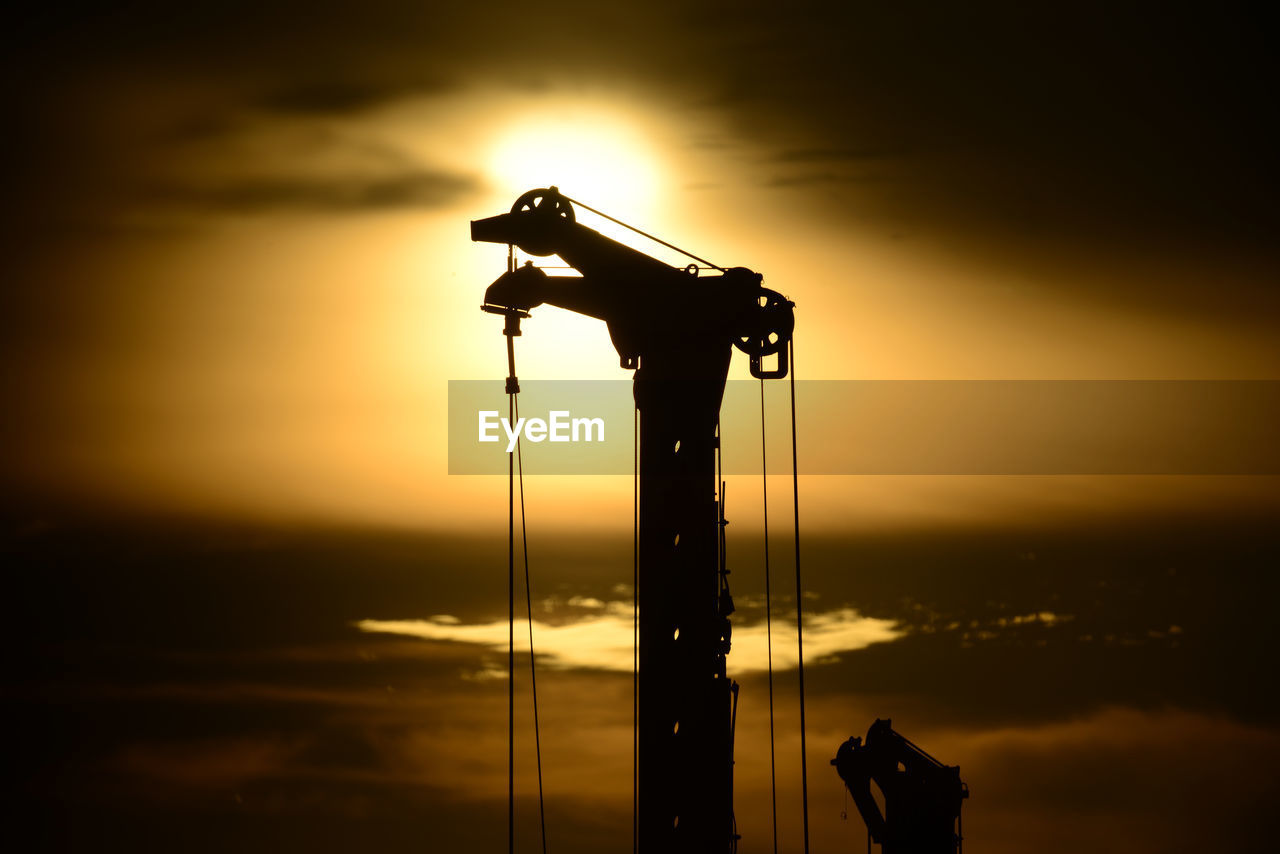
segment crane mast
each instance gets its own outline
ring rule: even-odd
[[[720,269],[718,275],[699,276],[697,267],[675,268],[577,223],[572,203],[554,187],[524,193],[507,213],[471,222],[472,241],[511,244],[534,256],[558,255],[582,276],[550,276],[530,263],[501,275],[485,292],[485,310],[517,317],[543,303],[604,320],[624,368],[635,370],[633,389],[639,419],[638,601],[639,605],[638,824],[640,852],[729,852],[736,846],[732,797],[733,764],[732,719],[737,687],[726,673],[733,605],[718,551],[723,518],[716,473],[719,413],[734,345],[749,354],[752,374],[761,378],[787,375],[787,348],[793,329],[792,302],[762,286],[762,275],[742,267]]]

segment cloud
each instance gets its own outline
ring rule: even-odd
[[[59,848],[94,849],[106,827],[119,848],[161,851],[175,839],[193,840],[194,850],[256,850],[283,839],[318,852],[405,848],[428,838],[437,850],[494,849],[505,842],[507,683],[460,678],[495,659],[506,638],[502,539],[378,531],[183,529],[149,520],[137,529],[118,523],[99,533],[45,526],[8,537],[16,566],[13,703],[24,737],[13,744],[15,786],[35,800],[43,830],[67,834]],[[985,852],[1079,851],[1118,839],[1138,851],[1264,850],[1280,750],[1268,667],[1276,647],[1273,525],[1262,542],[1238,534],[1123,525],[1105,539],[1071,527],[1058,538],[1026,533],[808,538],[806,576],[823,597],[807,607],[806,658],[816,663],[869,642],[861,651],[807,672],[809,775],[814,840],[830,851],[862,838],[856,816],[840,823],[843,793],[826,760],[843,739],[880,716],[963,775],[974,795],[964,806],[965,835]],[[551,656],[570,640],[623,647],[626,663],[574,670],[562,660],[539,673],[539,709],[552,844],[562,852],[605,850],[630,828],[630,756],[630,608],[601,563],[602,544],[578,536],[541,542],[553,604],[535,599],[537,643]],[[764,676],[744,680],[735,749],[735,795],[740,825],[752,845],[768,840],[770,765]],[[779,795],[799,798],[798,739],[792,673],[777,681]],[[749,583],[754,568],[735,564],[740,614],[730,666],[737,674],[760,655],[762,599]],[[536,792],[527,680],[517,677],[517,792]],[[407,613],[435,615],[382,632],[351,630],[357,615]],[[1142,638],[1176,618],[1182,631],[1138,645],[1075,642],[1083,632]],[[775,654],[781,668],[794,636],[775,622]],[[972,620],[997,636],[957,649]],[[799,839],[798,808],[779,818],[784,839]],[[536,802],[518,806],[532,833],[523,847],[536,847]],[[1250,696],[1251,723],[1232,709],[1235,693]],[[885,630],[904,634],[889,642],[874,641]],[[847,599],[859,607],[814,608]]]
[[[442,79],[434,81],[413,81],[403,85],[386,82],[361,81],[348,77],[310,80],[273,91],[262,98],[259,104],[270,111],[287,114],[316,115],[351,113],[375,107],[399,98],[410,97],[418,98],[455,91],[458,87],[457,83]]]
[[[1258,847],[1257,833],[1268,824],[1267,807],[1277,796],[1276,776],[1268,771],[1280,756],[1280,739],[1274,731],[1215,716],[1169,709],[1147,712],[1113,706],[1086,717],[1036,726],[993,729],[980,733],[939,735],[939,748],[950,762],[958,762],[974,796],[965,813],[980,816],[980,830],[966,818],[965,833],[988,851],[1077,851],[1121,834],[1153,851],[1189,850],[1206,845],[1224,850],[1250,850]],[[1176,805],[1192,803],[1198,808],[1180,811]]]
[[[782,163],[816,163],[874,160],[902,156],[904,152],[880,148],[828,147],[826,148],[790,148],[781,150],[774,155],[774,161]]]
[[[142,742],[130,744],[120,750],[115,760],[126,775],[159,780],[167,784],[181,787],[218,788],[240,785],[248,780],[276,773],[289,756],[290,748],[276,739],[239,736],[201,741],[157,743]]]
[[[212,185],[176,184],[154,187],[150,195],[153,200],[188,208],[210,211],[251,212],[285,211],[344,212],[385,209],[416,208],[439,208],[453,203],[478,189],[479,181],[473,176],[443,171],[422,169],[381,176],[351,175],[331,175],[316,177],[289,177],[239,178]]]
[[[607,603],[605,612],[558,625],[534,620],[534,644],[537,655],[551,667],[563,669],[588,669],[630,672],[633,665],[633,627],[630,603],[616,601]],[[813,615],[805,622],[805,660],[831,658],[875,644],[895,641],[906,633],[895,621],[863,616],[851,607]],[[495,650],[507,648],[509,624],[505,621],[463,624],[452,618],[435,617],[424,620],[360,620],[354,625],[364,632],[393,634],[430,640],[480,645]],[[734,626],[729,664],[734,673],[765,671],[769,666],[768,632],[763,623]],[[773,631],[773,666],[775,670],[795,669],[798,661],[792,632],[779,625]],[[515,631],[518,644],[528,638],[528,622],[517,620]]]
[[[624,5],[606,8],[565,0],[524,8],[512,3],[499,16],[530,52],[492,35],[492,10],[473,5],[440,10],[385,0],[352,11],[342,4],[187,4],[181,11],[147,0],[108,13],[32,10],[4,80],[13,96],[11,207],[14,227],[26,227],[32,212],[63,217],[112,176],[131,178],[169,153],[136,131],[147,122],[207,131],[265,111],[274,117],[349,117],[395,100],[462,89],[581,92],[584,82],[691,111],[689,147],[707,136],[696,118],[724,119],[725,137],[748,141],[771,167],[756,182],[850,230],[902,232],[959,247],[970,258],[1023,272],[1029,255],[1056,291],[1103,303],[1203,318],[1209,313],[1239,322],[1274,316],[1274,197],[1276,136],[1266,119],[1270,56],[1261,28],[1245,17],[1211,10],[1169,10],[1154,22],[1142,11],[1051,8],[1002,3],[917,14],[896,8],[827,2],[807,4],[803,13],[779,3],[661,2],[639,19]],[[305,190],[280,180],[206,192],[205,204],[238,208],[257,205],[337,210],[432,202],[441,197],[418,183]],[[1126,253],[1133,268],[1098,276],[1095,265],[1115,263],[1110,253]],[[1240,271],[1223,271],[1224,257]]]

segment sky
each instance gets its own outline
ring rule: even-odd
[[[1272,32],[1242,8],[1099,4],[629,3],[375,3],[121,3],[109,9],[25,6],[5,26],[3,172],[3,527],[16,609],[5,647],[13,679],[4,691],[27,733],[6,747],[9,786],[47,849],[193,850],[500,849],[505,839],[505,481],[448,473],[447,383],[506,375],[499,321],[477,310],[485,287],[505,269],[505,248],[469,241],[468,221],[504,212],[522,191],[549,185],[722,266],[749,266],[796,303],[796,373],[802,381],[1251,381],[1272,402],[1279,373]],[[1275,475],[1271,470],[1242,474],[805,475],[801,480],[810,792],[815,851],[861,850],[863,836],[826,761],[843,740],[883,716],[970,782],[964,832],[978,852],[1256,850],[1277,792],[1269,762],[1280,756],[1277,700],[1265,662],[1274,654]],[[526,482],[549,840],[554,851],[622,850],[630,827],[630,477],[541,475]],[[729,672],[742,683],[736,798],[745,852],[770,847],[761,476],[729,477],[730,551],[739,606]],[[801,850],[789,479],[769,476],[782,851]],[[525,322],[516,357],[522,379],[627,381],[602,323],[544,306]],[[528,677],[517,673],[521,847],[538,844]],[[801,451],[820,459],[856,429],[803,416]],[[855,430],[893,445],[894,432],[874,423]],[[634,244],[673,265],[687,263],[661,246]],[[779,455],[789,434],[776,422],[767,435]],[[730,427],[754,453],[754,425]],[[780,421],[786,392],[769,389]]]

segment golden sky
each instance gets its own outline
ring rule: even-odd
[[[659,97],[576,89],[524,92],[476,84],[459,91],[398,97],[334,115],[261,111],[208,138],[166,140],[143,168],[162,189],[125,195],[113,209],[68,211],[94,217],[89,233],[59,234],[49,254],[29,261],[34,315],[52,335],[19,330],[17,384],[32,392],[11,451],[23,477],[40,487],[133,504],[187,505],[196,512],[349,518],[422,526],[468,518],[469,502],[432,503],[441,490],[478,497],[483,485],[444,479],[444,391],[447,380],[501,377],[504,368],[501,332],[476,301],[505,262],[502,248],[467,241],[467,221],[503,211],[522,190],[549,183],[722,263],[750,266],[797,303],[799,377],[814,379],[1270,379],[1276,364],[1274,337],[1249,306],[1215,315],[1201,310],[1202,290],[1222,287],[1217,257],[1169,257],[1037,238],[1011,240],[1006,258],[941,229],[861,221],[860,212],[911,159],[905,154],[867,167],[868,202],[858,179],[832,181],[843,207],[780,180],[792,168],[775,142],[735,136],[715,108],[664,108]],[[545,308],[528,325],[518,351],[521,376],[545,379],[624,379],[601,323]],[[1242,265],[1231,281],[1235,293],[1263,292],[1266,272]],[[805,425],[815,442],[830,441],[822,425]]]
[[[797,376],[806,380],[1278,380],[1280,360],[1270,54],[1263,29],[1227,12],[999,3],[917,13],[859,3],[480,4],[231,2],[175,6],[147,1],[101,10],[27,10],[8,29],[1,91],[6,94],[3,343],[5,527],[24,566],[20,693],[34,718],[75,719],[81,700],[121,724],[43,761],[25,793],[47,804],[68,797],[50,767],[91,768],[77,795],[110,825],[127,827],[114,785],[177,828],[259,796],[251,815],[208,845],[280,832],[336,807],[320,837],[350,845],[365,818],[381,815],[391,849],[422,832],[413,815],[468,816],[437,836],[444,848],[482,841],[503,786],[499,698],[504,481],[447,474],[447,382],[503,377],[501,322],[477,310],[485,287],[505,269],[505,247],[469,242],[468,221],[504,212],[523,190],[549,185],[724,266],[749,266],[796,303]],[[1256,810],[1220,794],[1277,751],[1274,699],[1246,685],[1273,644],[1262,568],[1276,551],[1274,477],[806,476],[801,510],[814,544],[816,692],[810,743],[822,752],[890,711],[913,739],[972,774],[975,851],[1080,850],[1109,835],[1129,850],[1170,851],[1256,819]],[[546,560],[534,625],[547,641],[550,742],[566,758],[552,789],[565,850],[587,850],[628,821],[624,776],[601,772],[628,758],[626,658],[630,477],[531,478],[529,515]],[[743,557],[738,673],[745,683],[740,792],[751,839],[762,837],[760,478],[731,477],[732,550]],[[523,379],[626,379],[602,323],[543,306],[525,323],[516,358]],[[815,753],[822,840],[833,850],[862,838],[836,820],[841,790]],[[839,425],[800,421],[800,440],[811,454],[846,438]],[[1171,815],[1210,788],[1209,820]],[[1102,781],[1116,766],[1160,769],[1166,784],[1145,775]],[[770,477],[770,501],[786,517],[787,483]],[[67,676],[56,663],[63,654],[99,663]],[[667,249],[634,244],[682,267]]]
[[[229,10],[163,11],[142,5],[117,17],[33,22],[24,45],[29,59],[49,50],[66,62],[62,73],[16,87],[30,116],[17,139],[13,303],[7,336],[13,393],[23,401],[6,451],[19,480],[40,493],[229,514],[353,518],[419,526],[470,518],[471,501],[431,502],[443,490],[479,497],[480,485],[442,479],[444,383],[503,375],[502,336],[476,300],[504,263],[502,248],[467,241],[467,221],[504,211],[521,191],[548,184],[722,264],[749,266],[798,303],[798,376],[809,379],[1273,379],[1277,373],[1273,257],[1260,233],[1256,180],[1241,163],[1259,142],[1250,115],[1185,82],[1180,47],[1125,28],[1089,38],[1090,62],[1075,64],[1074,21],[1032,57],[1024,20],[969,22],[992,55],[978,58],[945,40],[941,21],[912,29],[932,62],[963,61],[953,77],[875,43],[853,12],[791,17],[764,10],[664,39],[654,15],[570,6],[552,15],[507,9],[501,19],[509,46],[461,11],[441,16],[380,3],[356,29],[396,36],[361,41],[324,14],[300,24],[279,10],[251,28]],[[520,372],[529,379],[622,378],[601,323],[544,308],[519,343]],[[686,27],[717,17],[714,4],[684,10]],[[1252,82],[1228,61],[1217,74],[1237,87]],[[1204,39],[1248,38],[1226,21]],[[635,40],[611,35],[625,21]],[[821,443],[822,425],[803,425]]]

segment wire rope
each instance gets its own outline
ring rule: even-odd
[[[637,406],[633,411],[633,598],[633,662],[632,681],[633,697],[632,783],[633,817],[632,815],[633,854],[639,851],[638,801],[638,750],[639,733],[638,726],[639,674],[638,657],[639,625],[638,621],[639,599],[639,551],[638,547],[639,497],[639,412]]]
[[[509,455],[508,504],[508,607],[509,614],[508,663],[508,854],[514,854],[514,811],[514,692],[515,674],[514,651],[514,626],[515,622],[514,607],[515,598],[514,589],[515,568],[514,499],[515,485],[514,468],[515,460],[513,455]],[[510,423],[515,423],[515,392],[509,389],[509,413]],[[513,351],[513,339],[508,335],[508,353],[511,358]],[[514,378],[514,368],[510,374]]]
[[[708,267],[725,272],[724,268],[644,231],[577,200],[561,194],[562,198],[591,212],[663,246],[680,253]]]
[[[772,653],[771,618],[771,594],[767,481],[767,459],[765,405],[765,384],[762,377],[760,383],[761,418],[762,468],[762,492],[764,539],[764,560],[768,681],[769,731],[773,848],[774,854],[778,853],[776,766],[775,741],[775,716]]]
[[[798,462],[796,416],[795,367],[793,338],[788,340],[790,363],[790,394],[793,479],[794,546],[796,600],[796,612],[800,721],[801,773],[803,816],[804,853],[809,854],[809,810],[808,803],[804,663],[802,611],[803,589],[801,577],[801,559],[798,490]]]
[[[522,444],[518,436],[516,451],[519,488],[522,548],[526,594],[526,610],[529,640],[530,668],[533,718],[538,789],[538,797],[542,850],[543,854],[547,854],[547,838],[542,765],[540,743],[540,732],[536,675],[536,663],[531,602],[532,598],[527,541],[526,507],[523,483]],[[514,419],[511,423],[519,423],[518,399],[514,408]]]

